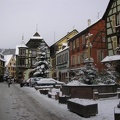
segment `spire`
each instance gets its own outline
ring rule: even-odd
[[[36,32],[38,32],[38,24],[36,24]]]
[[[24,41],[24,32],[22,36],[22,41]]]

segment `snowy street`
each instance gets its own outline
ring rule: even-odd
[[[96,101],[98,104],[98,113],[96,116],[92,116],[89,118],[85,118],[78,115],[69,111],[66,104],[59,104],[57,100],[50,98],[47,97],[47,95],[43,95],[39,93],[40,92],[31,87],[20,87],[20,85],[18,84],[12,84],[9,89],[7,83],[3,82],[5,83],[0,83],[0,120],[87,120],[114,120],[114,107],[116,107],[120,100],[116,96],[116,98],[103,99],[97,100]]]
[[[58,101],[55,101],[55,100],[47,98],[48,99],[51,101],[51,102],[46,101],[46,97],[48,96],[44,96],[42,95],[37,91],[33,88],[29,87],[20,87],[19,84],[12,84],[9,89],[7,83],[0,83],[0,120],[72,120],[77,119],[75,120],[80,120],[80,116],[76,115],[75,115],[67,110],[67,108],[65,109],[61,106],[63,105],[59,105]],[[54,105],[54,103],[58,103],[58,105],[56,109],[56,105]],[[53,104],[51,104],[52,100],[53,102]]]

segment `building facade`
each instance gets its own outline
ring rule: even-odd
[[[63,44],[61,49],[57,52],[56,53],[56,69],[57,79],[58,77],[60,82],[61,81],[67,83],[68,81],[68,79],[67,79],[69,76],[69,71],[68,73],[69,69],[69,46],[66,44],[68,43],[64,44]]]
[[[46,45],[47,46],[48,46],[44,40],[43,39],[39,34],[37,31],[30,39],[26,44],[22,41],[22,43],[16,47],[16,67],[17,79],[20,79],[21,77],[25,79],[26,80],[31,77],[33,77],[33,70],[35,66],[34,65],[37,60],[37,52],[39,51],[39,47],[41,47],[41,43],[43,43],[43,41]],[[46,55],[49,56],[48,54],[50,54],[48,51]],[[48,49],[49,51],[49,46]]]
[[[105,15],[104,13],[104,18],[106,22],[106,37],[107,41],[108,45],[107,43],[108,55],[110,56],[118,54],[116,49],[119,47],[120,47],[120,0],[110,0],[110,1],[106,10]]]
[[[0,53],[0,82],[4,81],[3,80],[5,68],[5,64],[4,55]]]
[[[107,42],[108,56],[107,56],[101,61],[104,63],[109,63],[112,69],[112,66],[119,74],[120,72],[120,0],[110,0],[107,8],[103,18],[105,19],[106,23],[106,36]]]
[[[16,59],[16,81],[19,82],[20,82],[21,79],[25,79],[25,71],[29,68],[28,59],[28,49],[23,40],[21,43],[21,44],[16,46],[16,53],[15,51]]]
[[[60,50],[62,49],[62,45],[65,43],[68,43],[68,40],[77,34],[78,34],[78,31],[76,29],[72,30],[72,31],[67,33],[67,35],[66,35],[59,40],[51,46],[50,47],[50,55],[52,68],[51,69],[51,77],[57,79],[62,79],[57,77],[59,77],[57,73],[58,73],[56,67],[56,61],[57,63],[56,58],[56,53]]]
[[[14,78],[16,78],[16,61],[15,56],[11,55],[4,55],[5,63],[5,69],[7,69],[9,72],[9,77]],[[5,71],[6,71],[7,70],[5,70]]]
[[[105,25],[105,21],[101,19],[99,20],[95,23],[91,25],[89,25],[86,29],[82,31],[78,34],[69,40],[70,52],[70,74],[71,72],[70,76],[71,76],[74,70],[79,69],[84,66],[84,60],[89,57],[94,59],[94,64],[96,68],[97,68],[99,72],[100,71],[104,68],[104,66],[101,62],[102,59],[107,55],[106,40],[105,35],[106,37]],[[88,39],[90,43],[90,47],[88,47]]]

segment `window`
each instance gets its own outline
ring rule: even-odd
[[[97,59],[100,63],[104,58],[104,52],[102,50],[98,50],[97,53]]]
[[[76,41],[76,46],[78,49],[79,45],[79,38],[77,38]]]
[[[25,60],[23,59],[20,60],[20,65],[25,65]]]
[[[60,54],[60,59],[59,63],[61,63],[62,59],[61,55]]]
[[[25,49],[19,49],[19,54],[21,55],[25,55]]]
[[[83,55],[81,53],[80,58],[81,63],[85,62],[84,61]]]
[[[75,56],[72,56],[72,65],[75,65]]]
[[[69,61],[68,60],[68,53],[65,53],[65,62]]]
[[[112,18],[112,27],[115,27],[116,25],[115,15],[113,15]]]
[[[57,59],[57,66],[60,62],[60,56],[58,56]]]
[[[115,36],[116,37],[112,37],[112,39],[113,49],[116,49],[117,47],[117,37]]]
[[[35,57],[36,57],[36,51],[32,51],[32,56]]]
[[[117,13],[116,16],[116,24],[117,26],[120,25],[120,13]]]
[[[74,49],[72,47],[72,42],[70,42],[70,50]]]
[[[32,59],[32,65],[34,65],[36,61],[36,59]]]
[[[80,64],[80,54],[78,54],[77,61],[78,64]]]
[[[77,62],[77,55],[73,56],[75,57],[74,60],[75,60],[74,63],[76,66]]]
[[[86,41],[85,35],[82,35],[82,45],[85,44],[85,39]]]
[[[63,64],[65,61],[65,54],[63,54]]]
[[[73,49],[75,49],[75,39],[73,42]]]

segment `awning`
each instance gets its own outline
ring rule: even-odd
[[[100,62],[111,62],[120,60],[120,55],[115,55],[111,56],[107,56]]]

